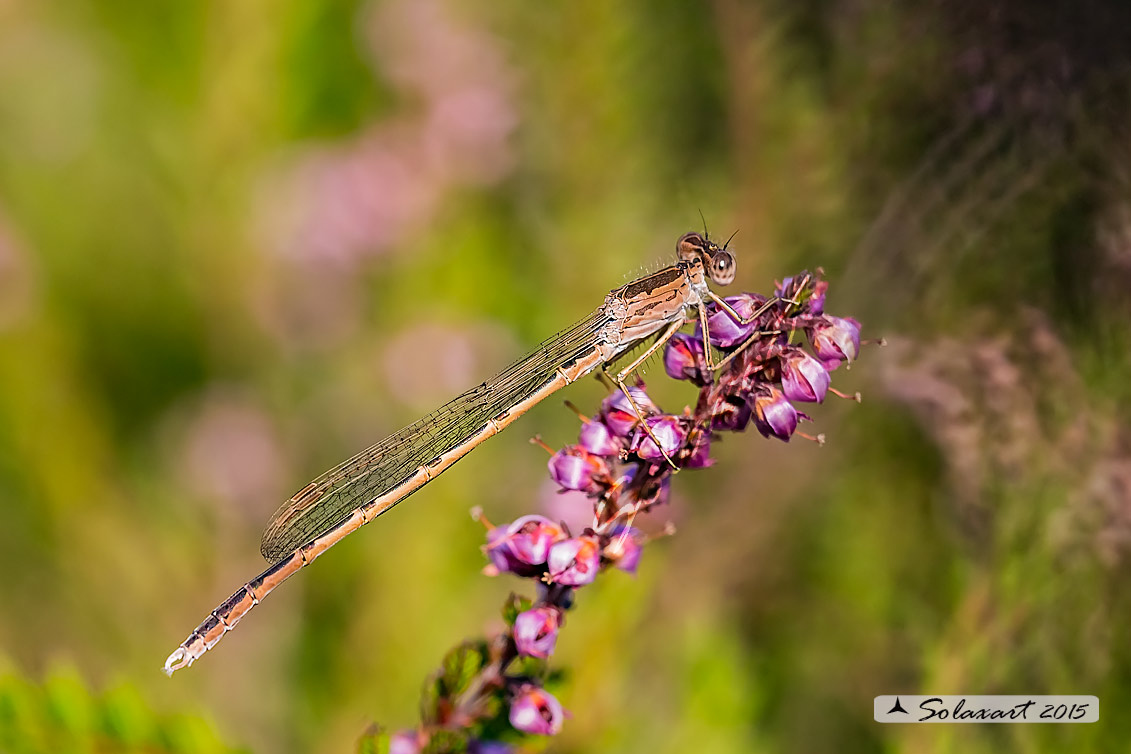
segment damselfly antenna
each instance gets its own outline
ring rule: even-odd
[[[724,252],[729,246],[729,244],[733,238],[737,235],[738,229],[736,229],[729,238],[728,238],[723,247]]]

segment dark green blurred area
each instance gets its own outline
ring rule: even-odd
[[[748,432],[720,443],[714,468],[678,476],[670,516],[680,532],[649,547],[637,578],[614,574],[581,593],[553,661],[569,673],[560,698],[573,715],[552,751],[679,752],[1103,751],[1127,748],[1131,694],[1131,607],[1122,587],[1131,570],[1131,434],[1128,430],[1131,266],[1131,161],[1125,33],[1131,14],[1118,3],[673,2],[493,3],[453,0],[96,3],[0,1],[0,665],[0,751],[349,751],[372,719],[394,729],[415,724],[419,687],[450,646],[499,626],[498,607],[515,582],[480,575],[482,531],[465,513],[478,504],[496,521],[538,510],[552,494],[533,433],[556,445],[573,441],[577,420],[555,399],[282,588],[194,667],[166,680],[160,664],[209,609],[260,570],[258,535],[275,506],[321,471],[435,407],[598,305],[607,290],[669,259],[675,237],[706,220],[713,235],[738,233],[739,289],[769,292],[775,279],[822,266],[830,281],[829,312],[862,319],[867,337],[889,339],[833,383],[864,402],[836,401],[810,410],[828,445],[772,443]],[[875,694],[1098,694],[1101,722],[1087,726],[878,726],[870,717]],[[694,396],[653,365],[648,384],[670,411]],[[565,397],[593,411],[604,390],[588,380]]]

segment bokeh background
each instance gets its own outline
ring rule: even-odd
[[[0,1],[0,751],[350,751],[371,720],[395,729],[415,724],[419,687],[451,645],[500,626],[499,605],[516,582],[480,575],[482,530],[466,513],[477,504],[498,522],[555,501],[533,433],[556,445],[572,441],[577,419],[553,399],[362,534],[351,537],[269,599],[197,665],[167,680],[163,659],[218,601],[260,570],[259,532],[275,506],[319,472],[441,403],[596,306],[607,290],[670,259],[674,238],[705,221],[717,237],[738,229],[739,289],[768,292],[774,279],[821,265],[832,282],[828,308],[889,339],[834,382],[865,402],[833,401],[812,411],[828,445],[728,436],[714,468],[677,477],[673,502],[651,525],[675,520],[679,533],[648,548],[638,577],[614,574],[582,592],[553,662],[569,673],[558,693],[573,715],[550,749],[561,752],[1090,751],[1124,749],[1131,734],[1131,603],[1131,434],[1128,430],[1131,287],[1131,131],[1128,127],[1128,9],[1118,2],[785,2],[382,0]],[[893,693],[1097,693],[1102,722],[1088,726],[880,726],[870,720],[873,695]],[[646,376],[665,407],[677,408],[694,395],[654,367]],[[593,410],[604,389],[588,379],[564,396]]]

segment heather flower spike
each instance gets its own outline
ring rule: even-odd
[[[709,322],[711,343],[722,352],[718,374],[707,375],[701,334],[676,333],[663,349],[665,372],[675,379],[688,380],[699,389],[694,406],[681,413],[664,413],[640,386],[627,388],[640,414],[619,388],[604,399],[596,419],[575,410],[583,423],[577,443],[556,451],[537,440],[551,455],[548,466],[551,478],[562,488],[584,494],[580,503],[591,507],[591,522],[575,537],[547,518],[530,514],[503,526],[489,527],[485,552],[495,570],[530,580],[534,598],[513,597],[504,610],[509,628],[491,639],[467,644],[457,658],[472,658],[468,665],[447,658],[442,673],[447,689],[462,667],[473,668],[473,675],[427,708],[437,710],[415,735],[399,734],[392,742],[408,754],[438,743],[433,734],[439,730],[459,736],[470,754],[501,754],[512,751],[511,742],[477,741],[471,731],[498,730],[509,722],[514,734],[539,735],[559,733],[565,714],[558,700],[542,687],[550,672],[545,661],[554,653],[566,612],[573,608],[576,593],[612,568],[634,574],[641,565],[644,546],[656,538],[640,531],[643,515],[668,501],[675,469],[663,459],[665,454],[680,471],[712,466],[711,452],[725,432],[741,432],[752,422],[762,435],[788,441],[795,436],[822,441],[798,431],[798,421],[808,418],[794,403],[821,403],[828,393],[842,395],[831,386],[831,369],[857,358],[861,342],[858,321],[825,314],[827,284],[808,272],[785,279],[776,288],[777,301],[753,322],[743,325],[713,306]],[[753,293],[725,299],[745,319],[767,301]],[[802,348],[807,335],[811,350]],[[672,533],[670,522],[662,531]]]

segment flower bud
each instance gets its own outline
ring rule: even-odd
[[[860,323],[852,318],[840,318],[826,315],[822,321],[813,326],[809,334],[810,340],[817,357],[822,361],[827,370],[837,369],[841,362],[853,362],[859,353],[860,341]]]
[[[605,559],[613,563],[615,567],[629,573],[635,574],[639,563],[642,552],[641,536],[639,531],[633,528],[622,524],[614,527],[605,546],[602,554]]]
[[[554,607],[544,606],[530,609],[516,616],[513,628],[513,636],[517,650],[522,655],[539,658],[549,657],[553,653],[561,622],[561,611]]]
[[[389,740],[389,754],[418,754],[421,748],[420,739],[417,731],[401,731],[392,735]]]
[[[676,454],[683,444],[687,436],[680,417],[669,415],[662,415],[647,418],[644,425],[650,432],[641,427],[636,430],[633,440],[632,447],[641,459],[650,461],[663,458],[665,453],[670,458]]]
[[[561,730],[564,712],[557,699],[544,690],[532,685],[524,685],[516,693],[511,703],[509,718],[511,725],[518,730],[525,733],[543,735],[555,735]]]
[[[601,412],[602,419],[612,434],[617,437],[628,437],[639,422],[637,414],[624,391],[618,389],[605,398],[602,403]],[[640,411],[640,415],[644,417],[661,413],[659,409],[642,388],[634,386],[626,388]]]
[[[585,421],[580,431],[578,445],[585,450],[597,456],[608,457],[618,456],[622,446],[612,434],[604,422],[600,421]]]
[[[705,385],[704,374],[705,360],[701,334],[697,337],[684,333],[676,333],[667,344],[664,354],[664,363],[667,374],[674,379],[689,380],[698,385]]]
[[[568,446],[553,454],[548,463],[549,473],[554,482],[564,489],[593,493],[599,491],[602,486],[593,478],[608,471],[607,466],[601,458],[590,453],[578,446]]]
[[[550,548],[547,560],[549,577],[552,582],[568,586],[578,586],[590,583],[595,579],[600,565],[600,550],[598,541],[593,536],[582,536],[556,542]]]
[[[717,347],[726,348],[738,345],[747,339],[758,328],[758,323],[753,321],[743,324],[735,320],[723,308],[717,308],[715,312],[708,317],[708,327],[710,342]],[[723,299],[743,319],[749,319],[765,302],[764,298],[745,293]],[[697,337],[702,340],[701,327],[696,329]]]
[[[830,385],[830,376],[828,371],[820,361],[800,349],[793,349],[782,357],[781,362],[782,389],[787,399],[792,401],[821,403]]]
[[[824,312],[824,307],[827,291],[829,285],[827,281],[821,280],[814,285],[813,290],[809,298],[805,303],[806,312],[813,316],[821,316]]]
[[[770,387],[767,392],[760,393],[754,397],[752,407],[754,424],[765,437],[773,436],[784,441],[788,441],[797,428],[798,420],[798,412],[778,389]]]
[[[488,541],[485,551],[495,567],[500,571],[509,571],[521,576],[530,576],[542,571],[538,567],[545,563],[552,543],[564,537],[564,533],[559,526],[544,517],[536,515],[528,515],[515,520],[505,527],[497,527],[488,531]]]

